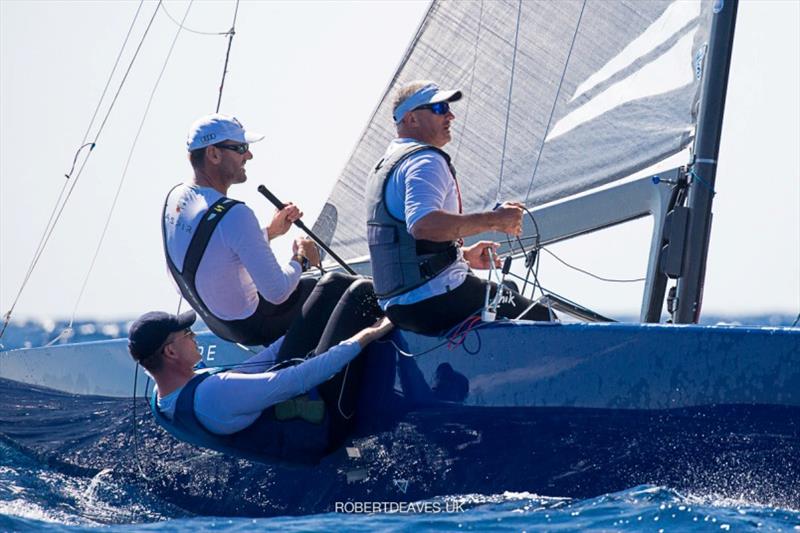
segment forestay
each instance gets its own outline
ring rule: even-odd
[[[391,107],[396,86],[414,79],[432,79],[445,88],[463,89],[465,97],[454,105],[453,140],[446,148],[459,172],[466,212],[491,209],[497,201],[516,200],[533,207],[618,180],[682,150],[692,141],[701,85],[700,80],[713,9],[711,2],[630,0],[486,1],[434,1],[331,194],[314,228],[342,256],[354,261],[367,255],[363,194],[365,178],[395,134]]]

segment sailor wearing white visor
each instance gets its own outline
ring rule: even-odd
[[[488,231],[498,231],[517,236],[521,232],[523,210],[520,203],[506,202],[493,211],[470,214],[463,214],[459,187],[449,155],[441,149],[451,140],[451,125],[455,117],[449,105],[463,98],[460,90],[443,90],[431,81],[412,81],[398,89],[392,112],[398,135],[369,175],[367,186],[367,227],[375,290],[381,307],[397,327],[425,334],[438,334],[448,330],[480,309],[484,302],[486,282],[473,274],[470,268],[483,269],[490,267],[488,249],[497,249],[498,243],[482,241],[464,248],[461,239]],[[498,316],[510,318],[517,316],[532,303],[516,293],[498,308]],[[547,309],[535,306],[523,318],[548,320]]]

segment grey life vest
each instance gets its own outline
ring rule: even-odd
[[[404,219],[396,219],[388,210],[385,197],[388,180],[399,163],[414,154],[424,150],[433,151],[441,155],[446,161],[455,180],[455,170],[451,164],[449,155],[440,149],[424,143],[410,143],[378,162],[369,175],[366,188],[367,210],[367,230],[375,292],[379,298],[387,298],[408,292],[422,285],[442,272],[458,258],[458,245],[455,241],[441,242],[415,239],[409,232]],[[461,208],[459,198],[459,213]]]

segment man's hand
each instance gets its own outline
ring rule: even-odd
[[[275,213],[271,222],[267,228],[268,237],[271,240],[286,233],[290,228],[293,222],[301,218],[303,214],[298,207],[291,203],[289,203],[283,208]]]
[[[489,250],[496,251],[500,244],[490,241],[480,241],[470,246],[466,246],[462,248],[463,256],[472,269],[486,269],[490,268],[490,261]],[[495,267],[500,267],[501,263],[500,258],[495,255]]]
[[[491,225],[493,230],[517,236],[521,234],[522,230],[522,221],[524,205],[518,202],[505,202],[490,213],[491,219]]]
[[[315,243],[311,239],[299,237],[293,243],[293,253],[302,255],[307,259],[312,266],[320,266],[320,253]]]
[[[362,330],[351,338],[350,340],[356,340],[363,349],[371,342],[380,338],[389,333],[394,327],[387,317],[383,317],[377,321],[374,325],[366,328]]]

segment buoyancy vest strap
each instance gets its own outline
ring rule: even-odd
[[[155,387],[150,400],[151,411],[159,425],[166,429],[174,436],[180,440],[196,446],[207,447],[210,445],[210,441],[216,441],[216,435],[212,434],[206,430],[198,423],[194,417],[177,417],[179,420],[169,420],[160,410],[157,403],[157,393]],[[187,396],[193,403],[194,391],[196,386],[212,374],[198,374],[191,379],[184,387],[179,394],[176,404],[176,415],[180,407],[178,403],[186,403],[182,399]],[[187,390],[189,394],[184,394]],[[192,409],[194,405],[189,405]]]
[[[419,266],[422,276],[429,279],[434,277],[443,271],[458,258],[458,248],[454,244],[443,251],[434,253],[420,258]]]
[[[323,408],[317,405],[309,411],[308,406],[294,406],[296,411],[279,421],[275,415],[275,406],[268,407],[256,421],[245,429],[229,435],[217,435],[207,430],[197,419],[194,409],[194,400],[197,388],[202,382],[216,372],[196,374],[178,394],[173,420],[168,419],[158,408],[155,389],[150,400],[150,406],[157,423],[179,440],[199,447],[213,449],[234,456],[268,463],[281,462],[292,464],[314,464],[325,454],[328,449],[330,421]],[[291,400],[309,403],[304,397]]]
[[[189,275],[194,279],[197,269],[210,240],[211,236],[225,214],[233,207],[242,202],[228,198],[221,198],[212,205],[203,216],[193,236],[185,256],[183,266],[183,275]]]
[[[373,269],[375,291],[379,298],[389,298],[417,288],[438,275],[457,260],[460,243],[456,241],[440,242],[414,238],[409,232],[405,220],[396,217],[389,211],[386,199],[387,188],[391,177],[399,165],[409,157],[420,152],[429,151],[439,154],[445,161],[454,180],[455,172],[447,153],[436,147],[421,143],[410,143],[381,159],[373,168],[367,181],[366,195],[367,199],[367,235]],[[459,200],[459,214],[461,211],[461,200],[457,181],[455,183]]]
[[[431,145],[418,144],[409,148],[398,150],[388,156],[381,159],[375,166],[372,173],[376,173],[389,162],[390,166],[386,174],[386,179],[383,183],[382,197],[385,199],[386,190],[388,183],[390,177],[398,165],[413,155],[423,151],[431,151],[440,155],[445,161],[453,179],[456,189],[458,205],[458,213],[461,214],[463,210],[460,188],[456,175],[456,168],[452,165],[450,155],[442,150]],[[405,222],[404,220],[398,219],[389,212],[387,206],[387,213],[398,221]]]
[[[196,278],[197,270],[214,231],[226,213],[233,207],[242,202],[225,197],[221,198],[211,205],[203,215],[193,235],[184,257],[183,268],[179,270],[170,256],[167,242],[166,223],[167,211],[170,195],[183,184],[179,184],[170,191],[165,201],[162,216],[162,234],[165,256],[168,267],[183,297],[188,301],[192,308],[200,314],[204,322],[218,335],[234,342],[241,342],[245,341],[238,332],[232,329],[226,321],[219,318],[214,315],[200,297],[196,285]]]
[[[457,258],[457,250],[462,243],[456,241],[445,243],[420,239],[416,239],[416,250],[420,258],[420,268],[423,276],[433,277],[442,271]],[[458,213],[462,214],[462,202],[455,169],[451,162],[450,155],[440,149],[430,145],[418,145],[413,147],[396,152],[387,158],[381,159],[376,166],[374,171],[377,172],[388,161],[391,165],[383,182],[381,196],[384,202],[386,212],[392,219],[396,220],[406,227],[405,220],[394,217],[389,210],[386,200],[386,192],[391,176],[399,165],[414,154],[424,151],[431,151],[440,155],[445,161],[453,177],[456,188],[458,203]]]

